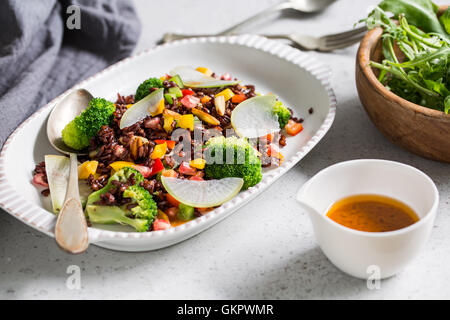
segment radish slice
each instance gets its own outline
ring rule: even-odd
[[[64,202],[67,188],[70,168],[70,160],[68,157],[56,155],[45,155],[45,165],[49,187],[53,210],[56,215],[59,212]],[[83,206],[85,205],[88,196],[92,191],[85,180],[79,180],[79,184],[80,200]]]
[[[173,69],[170,73],[172,76],[179,75],[185,87],[196,87],[205,88],[220,87],[234,85],[241,81],[232,81],[220,80],[210,76],[208,76],[190,67],[181,66]]]
[[[120,122],[120,129],[130,126],[142,120],[156,111],[160,103],[164,98],[164,90],[165,89],[161,88],[156,90],[139,101],[128,109],[123,115]]]
[[[161,181],[164,187],[169,194],[181,203],[198,208],[206,208],[220,205],[234,197],[241,189],[244,182],[242,178],[225,178],[217,180],[209,180],[201,181],[182,179],[173,178],[161,176]]]
[[[231,119],[231,123],[235,131],[240,137],[251,138],[255,138],[265,136],[274,132],[280,131],[277,114],[272,111],[277,100],[275,95],[266,95],[264,96],[259,96],[248,99],[240,103],[232,112]]]

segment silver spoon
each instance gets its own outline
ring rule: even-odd
[[[265,16],[269,14],[274,13],[278,11],[288,9],[292,9],[304,13],[311,13],[320,11],[324,9],[328,6],[332,4],[335,0],[290,0],[280,3],[276,4],[266,9],[223,31],[213,35],[215,36],[226,35],[231,34],[235,32],[245,26],[256,21]],[[163,41],[168,42],[182,38],[181,35],[174,35],[173,38],[171,33],[164,34]],[[195,35],[186,35],[185,38],[195,37]]]
[[[54,107],[48,119],[47,126],[47,135],[50,143],[54,148],[60,152],[70,156],[70,168],[68,185],[63,206],[58,215],[55,230],[55,240],[62,249],[74,254],[83,252],[89,247],[88,233],[86,220],[79,197],[78,180],[78,169],[77,154],[85,154],[67,147],[62,141],[62,131],[64,127],[84,110],[93,97],[86,89],[78,89],[69,94]]]

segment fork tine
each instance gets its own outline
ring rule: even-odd
[[[364,38],[364,34],[358,34],[351,37],[344,38],[340,39],[329,39],[331,40],[322,41],[325,45],[330,46],[340,45],[341,43],[345,43],[354,39],[358,40],[359,41],[363,36]]]
[[[362,39],[364,35],[362,33],[361,35],[333,42],[324,43],[319,49],[322,51],[330,51],[350,46],[351,45],[358,42]]]
[[[321,40],[329,41],[332,40],[345,39],[364,32],[364,34],[367,30],[367,27],[365,26],[362,27],[341,33],[332,34],[321,37]]]

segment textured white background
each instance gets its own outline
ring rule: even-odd
[[[142,253],[119,253],[91,246],[86,254],[71,256],[59,250],[53,239],[39,233],[6,214],[0,215],[0,298],[51,299],[98,298],[199,299],[322,299],[450,298],[450,277],[448,270],[450,259],[450,174],[449,165],[422,159],[396,147],[386,140],[370,122],[358,99],[354,79],[354,61],[356,50],[355,46],[332,54],[311,53],[331,66],[334,74],[332,83],[338,100],[338,109],[334,125],[318,146],[287,174],[257,198],[220,224],[181,244],[154,252]],[[368,290],[364,281],[352,278],[340,272],[329,262],[316,245],[308,217],[295,203],[294,196],[300,185],[321,169],[337,162],[358,158],[379,158],[403,162],[421,169],[435,181],[440,192],[441,202],[431,238],[421,255],[400,274],[382,282],[380,290]],[[164,32],[206,33],[219,31],[277,2],[273,0],[236,0],[154,1],[134,0],[144,27],[136,51],[140,51],[155,45]],[[288,12],[268,18],[248,28],[248,32],[263,33],[297,32],[318,35],[346,30],[367,13],[367,8],[379,1],[361,0],[339,0],[321,14],[310,15]],[[65,287],[67,266],[75,264],[82,269],[81,290],[70,290]]]

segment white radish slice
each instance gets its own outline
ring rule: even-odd
[[[277,114],[273,111],[277,98],[273,95],[266,95],[262,96],[259,96],[248,99],[240,103],[232,112],[231,119],[231,123],[235,131],[240,137],[253,138],[261,137],[274,132],[278,132],[280,129]]]
[[[145,118],[150,115],[157,110],[160,103],[164,98],[164,89],[160,88],[151,93],[130,107],[122,116],[120,123],[120,129],[130,126]]]
[[[244,182],[242,178],[236,178],[232,177],[215,180],[210,180],[200,181],[172,178],[162,176],[161,181],[167,192],[177,200],[184,204],[198,208],[206,208],[220,205],[234,197],[241,189]]]
[[[70,166],[70,160],[67,156],[51,155],[45,155],[45,166],[49,187],[53,210],[56,215],[61,209],[64,202],[68,183]],[[88,196],[92,191],[84,180],[79,180],[79,186],[80,200],[83,206],[85,205]]]
[[[179,75],[182,81],[184,86],[190,87],[209,88],[216,87],[220,87],[234,85],[241,81],[233,80],[229,81],[225,80],[220,80],[210,76],[208,76],[198,71],[191,67],[181,66],[173,69],[170,73],[172,76]]]

